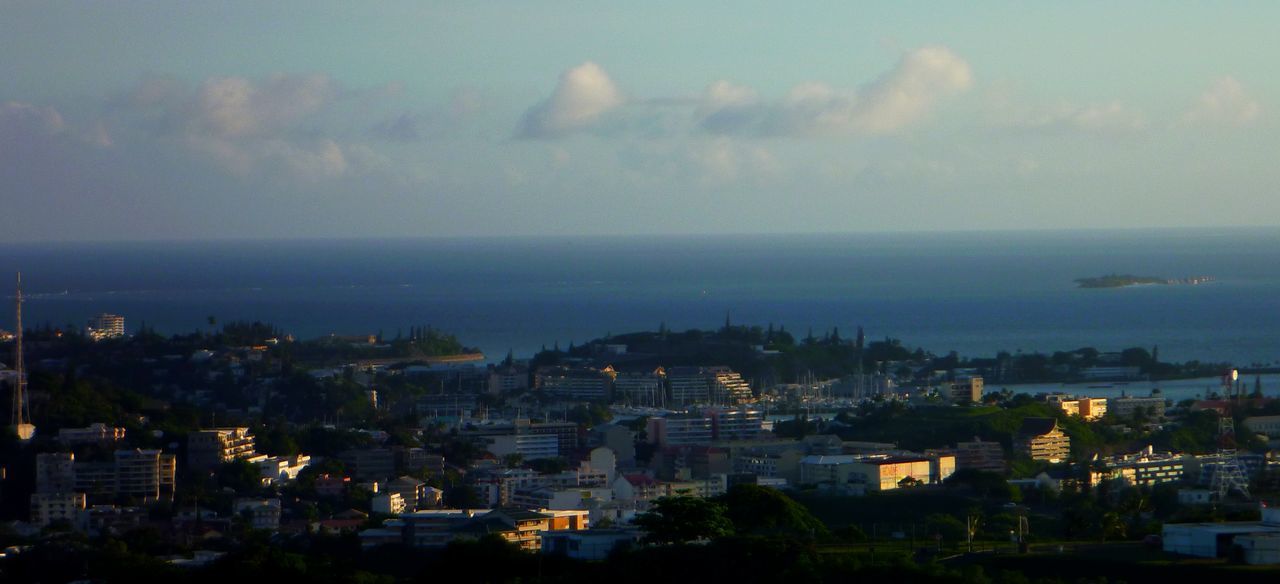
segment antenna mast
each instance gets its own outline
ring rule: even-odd
[[[11,411],[11,423],[20,440],[29,440],[34,436],[35,427],[30,422],[29,405],[26,398],[26,386],[27,382],[24,363],[23,342],[24,327],[22,320],[22,308],[23,298],[21,284],[21,271],[16,274],[16,286],[15,307],[16,323],[14,357],[16,377],[14,383]]]

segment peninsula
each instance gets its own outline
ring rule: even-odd
[[[1117,288],[1142,285],[1196,285],[1214,281],[1213,276],[1191,276],[1183,278],[1165,278],[1146,276],[1138,276],[1127,274],[1111,274],[1097,277],[1079,278],[1075,280],[1080,288]]]

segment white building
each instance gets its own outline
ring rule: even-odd
[[[311,456],[301,454],[290,456],[273,456],[265,458],[256,462],[264,478],[274,483],[289,483],[295,480],[300,472],[310,464]]]
[[[500,458],[517,453],[525,460],[552,458],[559,456],[559,437],[554,434],[514,434],[488,437],[489,443],[487,450]]]
[[[371,502],[371,510],[375,513],[386,515],[398,515],[405,512],[407,509],[406,503],[401,494],[392,492],[393,493],[385,493],[373,496]]]
[[[244,498],[234,500],[233,509],[235,513],[246,518],[251,528],[272,531],[279,529],[281,514],[281,501],[277,499],[252,499]]]
[[[1245,561],[1249,563],[1280,563],[1280,509],[1262,508],[1260,521],[1208,523],[1165,524],[1163,528],[1162,543],[1165,552],[1199,557],[1216,558],[1231,557],[1234,546],[1239,546]]]
[[[45,527],[56,521],[67,521],[78,527],[82,522],[86,505],[85,493],[61,492],[59,493],[35,493],[30,496],[30,509],[31,523],[40,527]]]

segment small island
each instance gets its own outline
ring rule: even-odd
[[[1127,274],[1111,274],[1097,277],[1079,278],[1075,280],[1080,288],[1117,288],[1144,285],[1196,285],[1214,281],[1213,276],[1191,276],[1183,278],[1165,278],[1146,276],[1138,276]]]

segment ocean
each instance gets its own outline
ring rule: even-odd
[[[892,337],[939,354],[991,355],[998,351],[1055,351],[1090,346],[1103,350],[1158,346],[1162,360],[1230,361],[1239,366],[1280,363],[1280,228],[893,234],[523,238],[0,244],[0,290],[10,298],[12,272],[24,272],[27,323],[82,327],[90,316],[102,312],[121,313],[132,331],[144,322],[164,334],[209,329],[208,321],[268,320],[297,337],[381,332],[388,337],[422,324],[449,331],[497,361],[509,351],[527,357],[539,349],[628,331],[719,327],[724,321],[784,327],[798,337],[836,327],[847,337],[861,324],[870,338]],[[1205,274],[1217,278],[1210,284],[1080,290],[1072,280],[1111,272],[1174,278]],[[11,309],[0,312],[0,328],[13,328]]]

